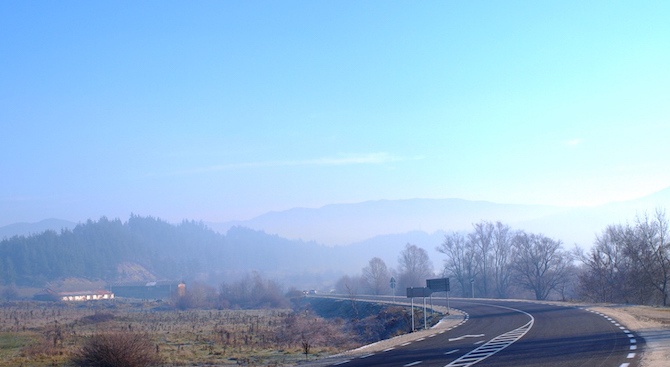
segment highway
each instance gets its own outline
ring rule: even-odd
[[[394,346],[380,352],[365,354],[331,364],[345,367],[368,366],[408,367],[419,366],[464,367],[468,366],[489,367],[638,367],[643,341],[614,320],[578,307],[519,301],[452,299],[449,306],[465,313],[465,322],[452,329],[433,334],[413,342]],[[439,304],[444,305],[444,300]]]

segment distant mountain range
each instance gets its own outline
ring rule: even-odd
[[[447,232],[471,230],[472,224],[482,221],[500,221],[516,229],[543,234],[562,241],[568,248],[575,244],[588,249],[607,225],[634,221],[637,215],[652,214],[656,208],[665,209],[670,207],[670,187],[654,194],[639,199],[614,203],[593,207],[567,207],[505,204],[457,199],[422,199],[370,201],[350,204],[333,204],[318,208],[299,208],[267,213],[249,220],[221,223],[205,222],[208,227],[224,235],[233,227],[244,227],[291,240],[298,240],[331,246],[345,246],[353,248],[362,255],[352,259],[351,267],[358,267],[363,260],[375,256],[380,256],[393,265],[401,248],[407,243],[416,244],[426,249],[437,266],[440,254],[435,251]],[[74,228],[76,223],[55,219],[48,219],[35,223],[18,223],[0,227],[0,239],[18,235],[26,235],[40,233],[48,229],[57,231]]]
[[[63,229],[71,229],[75,227],[76,223],[63,220],[50,218],[52,219],[47,219],[34,223],[26,223],[24,222],[7,225],[0,228],[0,239],[9,238],[13,236],[27,236],[33,234],[38,234],[48,230],[52,230],[59,232]]]
[[[546,235],[559,240],[570,247],[575,243],[587,249],[607,225],[634,221],[637,216],[646,213],[653,214],[655,209],[670,209],[670,188],[642,198],[592,207],[569,207],[503,204],[481,201],[472,201],[457,199],[423,199],[371,201],[351,204],[335,204],[317,208],[300,208],[268,213],[249,220],[223,223],[206,223],[210,228],[223,233],[235,225],[258,230],[290,239],[300,239],[330,245],[348,245],[373,240],[379,236],[408,234],[419,231],[429,235],[454,231],[469,231],[474,223],[482,221],[499,221],[513,228]]]

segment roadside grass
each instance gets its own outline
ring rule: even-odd
[[[27,335],[23,334],[6,332],[2,332],[0,335],[0,360],[6,360],[11,359],[20,354],[22,348],[27,345],[31,344],[33,342],[33,338]]]

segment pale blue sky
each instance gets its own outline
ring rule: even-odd
[[[438,1],[334,1],[129,1],[0,1],[0,172],[0,225],[53,217],[75,221],[104,216],[126,219],[131,212],[176,221],[188,219],[211,221],[246,219],[273,210],[380,199],[457,198],[519,204],[591,205],[639,197],[670,186],[670,1]]]

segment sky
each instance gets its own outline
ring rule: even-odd
[[[457,198],[501,203],[588,206],[642,197],[670,186],[670,2],[664,1],[200,1],[10,1],[0,1],[0,225],[56,218],[77,222],[104,217],[127,219],[131,213],[158,217],[175,222],[187,219],[218,222],[247,219],[271,211],[382,199]]]

